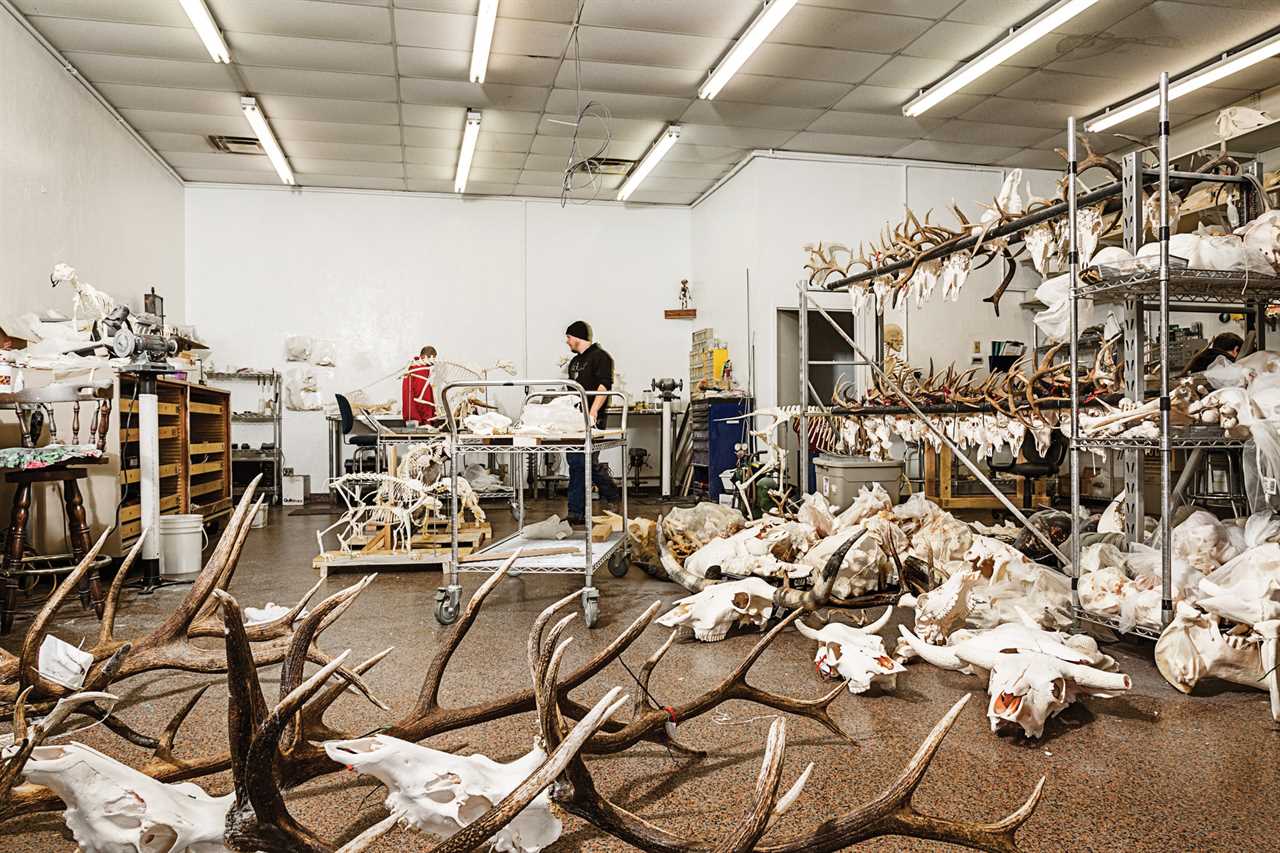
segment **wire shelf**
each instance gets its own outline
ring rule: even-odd
[[[1157,641],[1163,631],[1158,628],[1143,624],[1136,624],[1127,631],[1122,629],[1120,621],[1114,618],[1095,613],[1082,607],[1074,607],[1073,611],[1077,620],[1109,628],[1121,634],[1134,635]]]
[[[1168,293],[1169,301],[1200,303],[1280,302],[1280,277],[1249,272],[1237,272],[1185,268],[1170,270]],[[1079,297],[1102,301],[1121,301],[1131,298],[1160,299],[1160,281],[1158,271],[1144,270],[1134,274],[1116,278],[1107,278],[1097,283],[1082,283],[1077,289]]]
[[[1226,435],[1222,429],[1214,427],[1194,427],[1173,432],[1169,436],[1170,446],[1174,449],[1228,449],[1244,447],[1249,438],[1233,438]],[[1079,438],[1075,443],[1078,448],[1089,450],[1141,450],[1158,451],[1162,448],[1160,438],[1119,437],[1099,437]]]

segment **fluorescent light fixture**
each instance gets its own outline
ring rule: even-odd
[[[1060,0],[1026,23],[1011,31],[1007,36],[913,99],[903,107],[904,115],[911,117],[920,115],[1020,52],[1058,27],[1096,4],[1100,0]]]
[[[482,112],[474,110],[467,110],[466,121],[459,157],[455,179],[454,192],[461,193],[465,191],[476,147],[481,121]]]
[[[1169,87],[1168,98],[1172,101],[1265,60],[1280,55],[1280,34],[1279,34],[1226,56],[1217,62],[1172,83]],[[1138,97],[1121,106],[1113,108],[1092,119],[1086,120],[1084,129],[1089,132],[1097,132],[1105,130],[1156,108],[1159,102],[1159,93],[1155,92]]]
[[[203,0],[180,0],[181,5],[214,62],[230,63],[230,54],[222,35]]]
[[[268,157],[283,183],[290,185],[295,185],[294,176],[287,159],[258,105],[256,98],[247,96],[241,98],[241,107],[250,125]]]
[[[644,180],[676,142],[680,135],[680,127],[676,125],[668,125],[661,135],[630,174],[618,193],[617,201],[626,201],[635,190]]]
[[[777,26],[796,4],[798,0],[769,0],[764,7],[713,70],[698,91],[699,99],[713,99]]]
[[[480,0],[477,16],[469,78],[472,83],[484,83],[496,20],[499,0]]]

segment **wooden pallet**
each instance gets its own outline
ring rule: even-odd
[[[331,570],[365,571],[370,569],[443,567],[452,560],[451,534],[446,520],[428,519],[421,531],[412,537],[409,550],[394,550],[387,547],[389,541],[389,529],[385,528],[367,537],[358,537],[352,540],[350,551],[332,550],[321,553],[313,559],[313,568],[321,572],[321,579],[325,579]],[[479,550],[493,535],[489,523],[461,525],[458,532],[458,557],[468,556]]]

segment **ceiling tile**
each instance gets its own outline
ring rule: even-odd
[[[944,15],[955,6],[956,0],[800,0],[806,5],[833,7],[848,10],[878,12],[890,14],[928,18],[938,18]]]
[[[1158,76],[1159,70],[1167,70],[1174,74],[1194,65],[1207,57],[1171,47],[1144,44],[1135,39],[1122,39],[1103,34],[1083,42],[1076,48],[1047,65],[1050,70],[1102,77],[1115,77],[1121,79],[1142,79],[1143,84]]]
[[[920,140],[911,143],[897,152],[896,156],[913,159],[938,160],[950,162],[982,164],[991,162],[1011,156],[1017,152],[1017,147],[970,145],[962,143],[942,142],[927,140]]]
[[[730,44],[730,40],[664,33],[582,26],[579,30],[578,49],[580,57],[585,60],[696,69],[704,73],[711,68]]]
[[[412,146],[456,149],[461,143],[462,135],[460,130],[414,127],[403,127],[404,145]]]
[[[1004,97],[1032,101],[1048,101],[1060,103],[1068,103],[1080,98],[1087,98],[1086,103],[1109,103],[1127,97],[1131,89],[1125,82],[1111,78],[1043,70],[1037,70],[1005,87],[999,94]]]
[[[683,124],[680,137],[683,142],[699,145],[746,148],[761,148],[780,147],[795,134],[793,130],[776,130],[760,128],[724,126],[701,124]]]
[[[530,150],[530,146],[534,138],[532,134],[499,133],[482,130],[477,141],[477,150],[487,150],[507,152],[526,152]]]
[[[672,147],[663,161],[676,161],[694,163],[719,164],[727,166],[735,164],[744,158],[748,150],[741,148],[689,144],[682,140]]]
[[[401,80],[401,97],[404,102],[439,106],[450,105],[460,107],[510,109],[515,110],[540,111],[546,98],[546,90],[541,88],[486,83],[476,84],[464,81],[433,80],[406,77]]]
[[[470,181],[466,189],[466,196],[479,195],[489,195],[504,196],[514,194],[515,187],[514,183],[494,183],[478,181]]]
[[[526,168],[522,173],[519,181],[521,185],[559,188],[563,186],[564,177],[563,168],[559,171],[551,170],[539,170]]]
[[[75,51],[121,54],[180,60],[208,61],[208,53],[192,27],[181,28],[68,18],[36,17],[31,21],[49,41],[62,52]]]
[[[572,23],[580,5],[579,0],[502,0],[499,7],[499,19],[512,18],[549,21],[564,23]],[[470,1],[474,10],[474,0]]]
[[[990,46],[1001,39],[1006,31],[998,27],[948,21],[942,21],[937,23],[904,49],[903,53],[911,56],[953,61],[962,61],[985,50]],[[1017,65],[1015,56],[1009,62]]]
[[[1048,129],[1065,128],[1067,117],[1074,115],[1081,118],[1089,112],[1087,108],[1077,105],[1062,104],[1049,100],[1023,100],[1001,97],[984,98],[960,116],[968,121],[1001,123]]]
[[[243,32],[369,42],[390,44],[390,17],[385,9],[346,3],[314,2],[307,0],[216,0],[212,9],[221,28],[227,32]]]
[[[187,167],[201,169],[217,170],[222,169],[237,171],[260,171],[274,173],[274,168],[265,155],[236,154],[211,151],[207,152],[172,152],[165,157],[176,168]]]
[[[279,178],[273,171],[245,171],[181,167],[176,169],[185,181],[196,183],[208,182],[213,183],[241,183],[246,184],[281,185]]]
[[[717,96],[716,100],[725,100],[798,107],[829,109],[851,91],[852,84],[779,77],[763,76],[739,73],[728,82]]]
[[[70,52],[64,55],[83,75],[94,82],[162,86],[220,91],[237,91],[239,88],[228,66],[208,61],[182,61],[103,54]]]
[[[1045,5],[1043,0],[964,0],[946,16],[950,20],[985,25],[1001,29],[1006,29],[1020,23],[1039,12]]]
[[[16,0],[15,5],[27,16],[50,16],[159,25],[190,28],[190,23],[180,6],[168,0],[133,0],[129,2],[87,2],[83,0]]]
[[[1026,149],[1000,161],[998,164],[1012,167],[1041,169],[1055,171],[1061,171],[1064,166],[1064,161],[1055,152],[1035,149]]]
[[[321,187],[330,187],[350,189],[403,190],[406,186],[403,179],[387,177],[383,178],[377,177],[352,176],[343,174],[335,175],[311,174],[304,175],[299,174],[300,184]]]
[[[453,107],[442,107],[414,104],[402,104],[403,123],[407,125],[462,130],[465,123],[466,112],[465,108]]]
[[[676,191],[660,191],[642,188],[632,193],[626,201],[626,205],[633,205],[638,203],[680,205],[689,205],[698,198],[704,190],[684,192]]]
[[[371,177],[403,177],[404,167],[402,163],[387,163],[324,159],[318,158],[295,157],[291,155],[288,159],[300,177],[300,182],[305,183],[302,178],[308,174],[325,175],[345,175]]]
[[[183,134],[194,134],[202,137],[209,134],[240,135],[248,135],[247,124],[243,114],[233,115],[215,115],[196,113],[185,113],[130,109],[122,109],[121,113],[131,126],[143,133],[160,132]],[[398,129],[392,128],[394,132],[398,135]],[[278,131],[279,125],[272,122]],[[355,125],[359,127],[370,127],[365,125]]]
[[[473,157],[473,165],[486,168],[522,169],[528,156],[523,153],[490,151],[477,150]]]
[[[447,180],[451,182],[449,189],[452,190],[452,182],[456,176],[456,167],[452,164],[430,164],[408,163],[405,168],[406,175],[410,178],[437,180]]]
[[[286,68],[267,68],[240,66],[240,70],[252,92],[264,94],[277,94],[336,99],[379,101],[396,101],[396,81],[394,77],[368,74],[359,74]]]
[[[959,120],[953,120],[927,134],[928,138],[943,141],[1005,146],[1030,146],[1045,139],[1047,135],[1044,129]]]
[[[594,100],[604,105],[614,117],[622,118],[649,119],[671,121],[678,119],[690,104],[691,99],[617,93],[583,92],[579,93],[569,89],[555,89],[546,103],[546,111],[567,116],[577,115],[578,105]]]
[[[944,77],[958,65],[953,61],[904,56],[894,56],[866,80],[868,84],[910,89],[922,88]]]
[[[584,61],[580,63],[569,61],[561,65],[555,84],[560,89],[577,89],[579,72],[584,90],[660,95],[689,99],[696,97],[697,89],[705,76],[703,70],[633,65],[617,63]]]
[[[465,79],[469,73],[470,63],[470,50],[447,50],[435,48],[400,46],[397,51],[398,65],[401,74],[407,76]]]
[[[824,114],[806,128],[811,131],[829,133],[848,133],[856,135],[890,137],[905,139],[925,138],[932,131],[940,129],[948,123],[947,119],[906,117],[900,114],[894,115],[832,111]]]
[[[389,45],[380,45],[312,38],[297,38],[249,33],[228,33],[226,37],[234,61],[240,65],[282,67],[297,69],[314,69],[371,74],[394,74],[395,68],[393,52]]]
[[[718,99],[713,101],[700,100],[693,103],[680,119],[684,122],[731,125],[747,128],[789,130],[799,130],[807,127],[823,113],[821,109],[805,109],[723,101]]]
[[[802,132],[782,146],[785,150],[871,156],[890,156],[908,144],[909,140],[842,134]]]
[[[453,190],[453,179],[443,180],[439,180],[415,179],[411,178],[406,181],[409,190],[419,192],[442,193],[447,193],[452,194]]]
[[[627,119],[614,117],[605,122],[594,121],[589,119],[580,123],[576,129],[579,137],[594,139],[605,139],[641,141],[648,145],[664,128],[664,120]],[[574,116],[551,113],[543,116],[538,126],[538,133],[548,136],[572,137],[575,133]]]
[[[171,112],[206,113],[221,115],[241,115],[239,92],[218,92],[168,88],[156,86],[140,86],[103,83],[96,86],[117,109],[135,109]]]
[[[860,82],[882,65],[889,58],[883,54],[783,44],[764,43],[746,62],[740,73],[851,83]]]
[[[584,6],[582,21],[583,25],[687,34],[734,40],[753,18],[760,8],[759,0],[717,0],[713,3],[672,0],[592,0]]]
[[[458,151],[456,147],[448,149],[434,148],[424,148],[406,147],[405,152],[405,159],[412,176],[412,164],[418,164],[448,167],[451,174],[456,168],[458,156]],[[477,156],[485,152],[478,151]]]
[[[482,116],[482,132],[490,132],[516,134],[531,134],[537,131],[540,117],[537,113],[494,110],[486,110]]]
[[[528,154],[523,165],[524,170],[531,172],[541,172],[562,174],[568,164],[566,156],[550,154]]]
[[[481,168],[474,166],[469,174],[469,180],[499,183],[514,183],[519,177],[520,169],[494,168]]]
[[[155,132],[142,131],[142,135],[159,152],[191,152],[204,153],[216,151],[210,143],[205,135],[187,133]]]
[[[273,121],[277,118],[345,123],[399,124],[399,112],[395,104],[358,100],[332,99],[273,94],[265,94],[258,98],[265,112]]]
[[[272,127],[277,137],[283,141],[301,141],[380,145],[400,145],[400,129],[393,125],[321,122],[288,120],[272,118]]]
[[[653,170],[651,174],[658,177],[672,177],[704,179],[717,179],[733,167],[729,164],[713,163],[697,163],[673,160],[666,156]]]
[[[474,37],[476,14],[462,15],[421,11],[398,8],[395,10],[396,38],[397,44],[401,45],[470,52]]]
[[[564,54],[571,30],[570,25],[543,21],[504,19],[495,28],[492,46],[493,53],[502,53],[533,57],[547,57],[558,61]]]
[[[533,137],[530,150],[532,154],[557,156],[562,171],[573,141],[568,137],[539,134]],[[636,159],[642,156],[649,146],[651,140],[625,140],[613,139],[608,147],[607,156],[622,159]]]
[[[797,6],[780,22],[767,41],[771,42],[887,53],[901,50],[930,27],[931,20],[811,6]]]
[[[286,142],[282,140],[282,145],[291,158],[305,158],[335,160],[353,160],[373,162],[396,163],[402,162],[402,151],[398,143],[394,145],[375,145],[306,141],[299,140]]]

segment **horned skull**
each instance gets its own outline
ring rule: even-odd
[[[677,601],[673,609],[656,620],[658,624],[676,629],[682,637],[693,636],[699,641],[714,642],[724,640],[733,626],[763,627],[772,614],[773,587],[762,578],[752,577],[736,581],[719,583]]]
[[[850,693],[859,694],[865,692],[875,685],[887,690],[895,689],[897,674],[906,668],[888,655],[883,640],[877,633],[888,621],[893,609],[889,607],[875,623],[861,627],[832,622],[817,630],[810,628],[799,620],[795,625],[802,635],[818,643],[815,665],[819,674],[828,679],[840,678],[846,681]]]
[[[227,853],[223,840],[226,816],[234,801],[234,794],[214,798],[193,783],[165,784],[82,744],[74,742],[62,745],[36,747],[23,771],[27,781],[50,788],[67,804],[64,820],[83,853]]]
[[[489,810],[524,782],[548,758],[544,749],[537,743],[529,753],[508,764],[496,762],[483,755],[459,756],[380,734],[357,739],[325,742],[323,747],[331,759],[357,772],[375,777],[389,789],[385,806],[404,823],[417,830],[446,840]],[[490,849],[504,853],[536,853],[558,840],[562,830],[561,821],[552,814],[549,793],[543,790],[515,819],[489,840]]]

